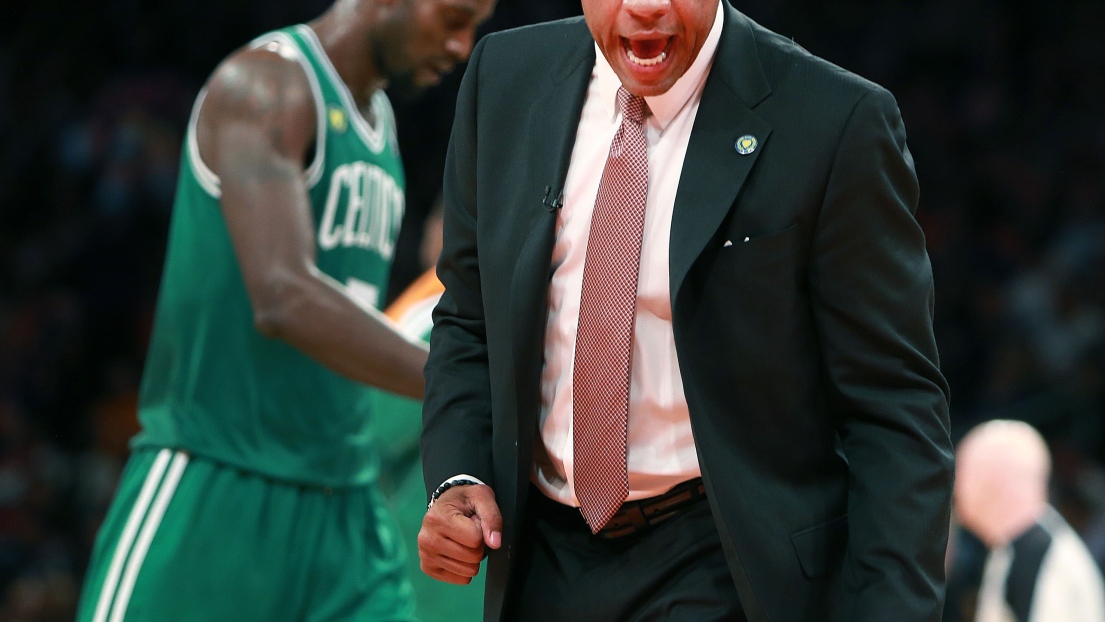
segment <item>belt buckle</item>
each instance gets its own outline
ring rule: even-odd
[[[665,493],[653,498],[625,503],[597,535],[607,539],[615,539],[641,531],[656,525],[678,514],[691,504],[705,495],[705,488],[700,478],[679,485]]]
[[[649,525],[649,522],[644,513],[640,504],[635,502],[628,502],[623,505],[602,530],[595,534],[607,539],[614,539],[633,534]]]

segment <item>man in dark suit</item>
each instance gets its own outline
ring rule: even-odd
[[[932,333],[933,285],[923,235],[914,217],[919,191],[897,104],[887,91],[813,56],[717,0],[582,0],[585,17],[488,36],[476,47],[463,82],[447,164],[444,250],[437,270],[446,290],[436,310],[427,375],[422,452],[431,504],[418,539],[422,569],[440,580],[465,584],[488,550],[485,620],[561,620],[938,621],[942,605],[952,466],[947,397]]]

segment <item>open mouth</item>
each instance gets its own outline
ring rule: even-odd
[[[662,63],[668,56],[673,37],[655,37],[631,39],[623,37],[622,41],[623,47],[630,62],[641,67],[651,67]]]

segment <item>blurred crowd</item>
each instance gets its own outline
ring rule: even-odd
[[[41,621],[70,620],[87,556],[134,432],[136,395],[158,284],[181,139],[191,102],[210,70],[228,51],[267,30],[313,18],[329,0],[148,3],[124,0],[84,3],[43,0],[0,7],[0,620]],[[934,266],[937,291],[936,331],[944,370],[952,387],[953,434],[957,437],[980,421],[995,418],[1026,420],[1043,434],[1053,455],[1052,503],[1086,542],[1099,564],[1105,564],[1105,157],[1105,2],[1044,0],[735,0],[738,9],[813,52],[888,87],[898,97],[921,183],[920,218]],[[459,75],[417,100],[394,96],[408,178],[408,206],[389,294],[393,297],[421,271],[417,256],[423,221],[438,191]],[[948,622],[967,611],[984,550],[960,529],[954,548]],[[579,3],[567,0],[502,0],[486,31],[580,13]]]

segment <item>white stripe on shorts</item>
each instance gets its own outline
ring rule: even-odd
[[[185,452],[176,452],[164,481],[136,542],[117,594],[110,621],[121,622],[125,615],[137,576],[153,538],[187,465],[189,457]]]
[[[102,586],[96,609],[93,618],[93,622],[105,622],[112,599],[125,561],[134,539],[171,456],[171,450],[163,449],[158,454],[146,477],[138,498],[130,513],[121,536],[118,540],[111,564]]]
[[[181,477],[188,460],[187,453],[163,449],[158,454],[148,473],[138,498],[130,513],[122,534],[117,542],[111,565],[102,588],[92,622],[106,622],[110,611],[112,621],[121,621],[125,614],[138,572],[154,535]]]

